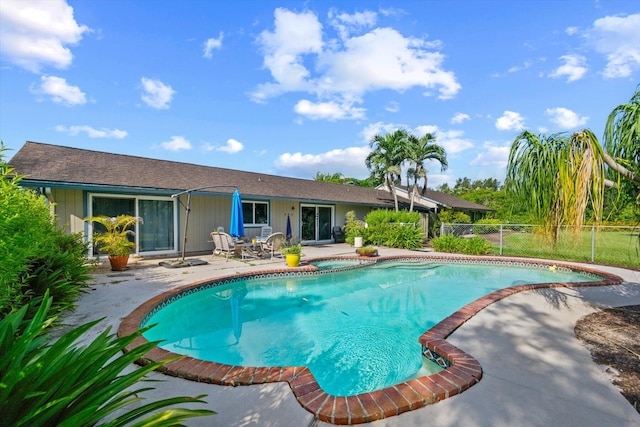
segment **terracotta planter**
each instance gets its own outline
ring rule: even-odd
[[[114,271],[122,271],[126,270],[129,257],[129,255],[121,255],[119,256],[109,255],[109,259],[111,266],[111,270]]]
[[[299,266],[300,262],[300,254],[286,254],[285,257],[287,266],[291,267],[295,267]]]
[[[356,253],[361,256],[372,257],[378,256],[378,252],[377,249],[370,249],[358,248],[357,250],[356,248]]]

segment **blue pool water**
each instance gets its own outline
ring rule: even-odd
[[[378,265],[326,274],[288,278],[250,279],[202,290],[184,297],[159,310],[146,323],[158,325],[143,334],[149,341],[164,340],[160,347],[175,353],[189,355],[199,359],[240,366],[308,366],[325,392],[338,396],[348,396],[384,388],[416,376],[435,372],[440,368],[423,361],[418,336],[468,303],[493,291],[516,284],[597,280],[582,274],[542,269],[481,265],[383,262]]]

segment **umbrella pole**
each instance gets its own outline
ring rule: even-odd
[[[189,218],[190,210],[190,205],[191,195],[193,191],[201,190],[205,189],[226,187],[235,188],[237,191],[237,186],[233,185],[210,185],[191,189],[183,191],[179,193],[171,195],[172,198],[178,198],[178,201],[184,206],[178,197],[186,192],[188,194],[187,205],[185,206],[186,214],[183,240],[182,251],[182,262],[184,263],[185,259],[187,240],[187,233]]]
[[[189,218],[190,210],[190,206],[191,192],[188,193],[188,198],[186,208],[186,214],[183,240],[182,251],[182,260],[184,263],[185,259],[186,250],[187,242],[187,233]]]

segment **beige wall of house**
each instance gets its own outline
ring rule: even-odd
[[[187,233],[187,252],[205,252],[213,249],[210,233],[221,226],[228,232],[230,223],[232,196],[226,197],[191,195],[191,208]],[[50,196],[58,226],[70,233],[84,233],[85,229],[84,192],[80,190],[52,188]],[[287,216],[291,223],[293,241],[300,241],[300,202],[296,200],[271,200],[269,204],[270,224],[274,232],[286,232]],[[345,225],[345,217],[347,212],[354,211],[357,219],[363,219],[372,209],[366,206],[339,204],[335,206],[335,225],[341,226]],[[184,206],[178,203],[176,207],[178,214],[178,251],[182,250],[184,239],[183,235],[186,218],[186,214]],[[246,226],[245,231],[245,237],[250,238],[260,235],[261,231],[259,226],[254,227]],[[182,195],[181,200],[186,206],[187,200],[187,195]]]
[[[53,212],[56,217],[57,225],[69,233],[73,233],[84,232],[85,223],[84,220],[83,197],[83,192],[79,190],[60,189],[52,188],[49,200],[53,205]]]

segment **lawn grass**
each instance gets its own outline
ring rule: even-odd
[[[586,262],[592,262],[592,246],[591,231],[585,231],[576,236],[572,236],[568,233],[562,233],[556,248],[542,237],[533,233],[514,233],[503,236],[502,254],[510,256],[520,256]],[[594,263],[624,266],[636,268],[640,267],[640,242],[638,232],[620,231],[600,231],[595,234]],[[499,244],[494,244],[495,253],[499,253]]]

